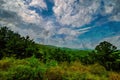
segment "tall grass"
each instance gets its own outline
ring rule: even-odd
[[[120,80],[120,73],[115,72],[111,72],[107,71],[104,67],[96,63],[97,64],[89,65],[82,65],[81,62],[77,61],[76,61],[70,63],[66,62],[62,62],[58,63],[57,61],[52,60],[48,62],[44,63],[37,59],[33,56],[34,57],[23,59],[6,58],[0,60],[0,80]]]

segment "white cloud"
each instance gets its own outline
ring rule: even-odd
[[[84,6],[80,6],[77,4],[76,3],[77,10],[74,10],[72,6],[74,1],[75,0],[71,0],[68,4],[64,1],[66,0],[60,0],[60,3],[58,0],[58,3],[55,1],[55,5],[56,5],[54,8],[55,13],[58,20],[56,20],[59,24],[60,22],[60,26],[56,25],[55,26],[55,21],[52,19],[47,20],[43,18],[42,19],[42,14],[41,16],[36,13],[35,11],[31,10],[28,9],[29,6],[34,6],[40,8],[38,7],[46,8],[46,7],[42,0],[33,1],[29,4],[24,4],[24,1],[18,0],[3,0],[6,2],[2,6],[4,10],[15,12],[20,18],[17,22],[17,20],[12,22],[9,21],[4,23],[5,24],[11,27],[11,29],[15,31],[20,33],[23,36],[29,35],[31,39],[35,39],[39,38],[43,40],[44,44],[48,44],[62,46],[69,46],[70,43],[72,48],[72,44],[73,45],[72,41],[77,41],[77,35],[78,37],[81,33],[82,34],[88,30],[90,29],[88,28],[81,29],[77,30],[74,30],[69,27],[70,28],[66,28],[65,24],[66,25],[72,25],[73,28],[74,26],[78,27],[89,22],[91,19],[90,14],[88,17],[88,13],[92,14],[91,13],[91,12],[86,10],[89,10]],[[21,23],[18,21],[20,21],[26,24],[32,24],[30,23],[37,25],[37,27],[38,29],[34,29],[34,26],[30,25],[27,30],[26,28],[24,29],[19,26],[21,25],[23,25],[18,23]],[[63,39],[62,37],[55,38],[52,38],[53,35],[57,35],[55,34],[64,34],[67,36]],[[95,9],[96,5],[95,4],[91,4]],[[92,7],[89,7],[89,9],[93,9]],[[42,28],[41,32],[40,30],[39,32],[39,28],[41,29]],[[18,24],[20,25],[18,26],[15,25]],[[72,17],[71,14],[74,14]],[[59,6],[57,7],[56,7],[57,5]],[[94,10],[92,11],[95,12]],[[24,24],[23,26],[25,27]],[[39,5],[40,3],[40,7]],[[56,11],[57,10],[59,11]],[[61,16],[63,17],[60,17]]]
[[[16,12],[20,10],[22,9],[20,8],[25,8],[27,6],[25,6],[23,1],[19,0],[10,0],[12,1],[8,0],[2,0],[6,3],[2,4],[2,8],[5,10]]]
[[[105,6],[105,13],[110,14],[113,10],[113,6]]]
[[[47,9],[47,7],[44,1],[42,0],[32,0],[32,2],[28,5],[33,6],[38,8],[39,7],[46,9]]]
[[[85,27],[87,28],[82,28],[78,30],[80,31],[85,31],[91,29],[91,27]]]
[[[105,0],[104,2],[105,6],[103,7],[105,7],[105,11],[104,15],[108,14],[112,14],[111,15],[109,19],[111,21],[120,21],[120,0]]]
[[[83,25],[88,24],[92,21],[94,20],[94,14],[98,14],[95,12],[99,12],[100,5],[100,1],[102,0],[54,0],[55,4],[54,8],[53,6],[53,11],[55,15],[56,18],[48,17],[49,18],[45,18],[41,17],[44,16],[37,13],[33,10],[30,10],[29,7],[32,6],[36,8],[41,10],[43,9],[47,9],[47,6],[44,0],[33,0],[29,1],[29,4],[25,4],[24,0],[2,0],[2,1],[6,2],[0,5],[0,9],[10,12],[12,12],[16,13],[14,18],[2,18],[2,20],[0,16],[0,25],[6,25],[10,27],[13,30],[20,33],[23,36],[29,35],[32,38],[30,39],[38,40],[36,39],[41,39],[41,42],[42,40],[44,44],[47,44],[61,46],[75,48],[93,48],[93,47],[95,44],[90,43],[93,41],[82,40],[77,37],[86,32],[87,32],[92,29],[91,25],[90,27],[82,28]],[[120,13],[114,14],[115,11],[119,9],[119,6],[115,7],[117,6],[114,4],[120,5],[116,2],[120,0],[105,0],[105,7],[104,5],[105,10],[103,12],[102,9],[100,14],[101,14],[105,15],[113,13],[111,17],[110,16],[110,20],[116,21],[120,21]],[[57,35],[65,35],[65,37],[64,38],[60,36],[55,37],[55,38],[51,36],[55,36]],[[79,29],[75,29],[76,26]],[[75,1],[79,1],[80,2],[75,2]],[[112,3],[112,7],[111,5]]]
[[[42,22],[42,17],[38,15],[35,11],[29,10],[28,7],[32,4],[33,4],[33,0],[32,2],[30,5],[26,5],[25,6],[24,1],[20,0],[4,0],[5,4],[2,5],[2,8],[5,10],[15,12],[21,17],[23,21],[30,23],[40,24],[38,23]],[[40,0],[41,1],[37,3],[42,6],[43,4],[44,3]],[[36,1],[35,2],[36,4]]]
[[[38,37],[37,33],[38,35],[37,31],[34,31],[38,29],[35,29],[37,28],[40,29],[38,28],[44,27],[45,22],[43,21],[45,20],[34,11],[32,10],[30,10],[27,8],[31,5],[27,5],[23,3],[25,2],[22,0],[3,0],[5,3],[0,6],[0,8],[9,12],[13,12],[17,14],[16,16],[15,14],[15,18],[2,18],[0,22],[1,25],[5,25],[6,26],[11,27],[11,29],[17,32],[19,32],[22,36],[26,35],[24,36],[28,35],[31,36],[32,40],[33,39],[40,37],[40,34]],[[38,27],[34,28],[35,26],[36,24],[37,26]],[[26,29],[26,27],[28,28],[30,29]],[[29,25],[32,24],[34,25]],[[42,2],[41,4],[43,4]],[[2,15],[4,15],[3,13]]]
[[[21,11],[17,14],[20,15],[23,21],[30,23],[40,24],[43,20],[41,16],[40,16],[36,13],[34,12],[36,11],[27,10],[25,11]]]
[[[87,6],[87,7],[81,4],[80,6],[80,4],[81,2],[74,2],[77,0],[68,0],[70,1],[64,0],[53,0],[55,1],[55,5],[53,9],[56,16],[59,22],[64,25],[72,25],[74,27],[79,27],[85,24],[87,24],[92,20],[92,16],[98,8],[99,6],[99,1],[95,0],[92,0],[92,3]],[[81,0],[83,1],[82,2],[82,3],[86,3],[87,5],[86,1]]]
[[[109,18],[111,22],[112,21],[120,21],[120,12],[116,15],[114,15]]]

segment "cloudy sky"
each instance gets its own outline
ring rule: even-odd
[[[38,43],[49,45],[53,45],[58,46],[71,48],[88,49],[92,49],[100,42],[106,40],[114,44],[115,45],[120,48],[120,0],[0,0],[0,25],[3,26],[7,26],[12,30],[19,33],[23,36],[29,35],[31,39],[33,39]]]

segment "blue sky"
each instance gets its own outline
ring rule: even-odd
[[[83,49],[93,49],[100,42],[105,40],[110,42],[117,46],[119,49],[120,47],[120,0],[1,0],[0,3],[0,25],[3,26],[7,26],[14,31],[19,33],[23,36],[29,35],[31,39],[32,39],[38,43],[49,45],[72,48]]]

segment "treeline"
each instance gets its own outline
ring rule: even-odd
[[[120,69],[120,50],[117,50],[117,47],[106,41],[104,41],[102,42],[94,48],[96,49],[92,51],[92,52],[85,56],[85,58],[83,58],[87,61],[83,61],[83,63],[88,64],[93,64],[97,62],[98,63],[105,67],[107,70],[111,70],[118,71],[119,73]]]
[[[22,38],[19,34],[12,31],[6,27],[1,27],[0,30],[0,59],[4,57],[15,56],[13,57],[20,58],[24,58],[29,57],[33,55],[33,53],[37,53],[38,49],[37,51],[38,47],[37,49],[35,42],[32,40],[30,40],[29,36],[23,37]]]
[[[117,50],[117,47],[106,41],[101,42],[99,45],[96,46],[94,50],[75,50],[69,49],[65,48],[67,49],[61,48],[49,47],[41,45],[41,47],[39,44],[40,49],[39,50],[41,51],[39,51],[42,55],[42,59],[44,63],[45,61],[45,63],[50,61],[53,60],[60,62],[64,62],[66,61],[70,63],[75,61],[79,61],[83,63],[85,65],[89,65],[93,64],[98,63],[103,66],[108,70],[118,71],[119,73],[120,69],[120,50]]]
[[[17,33],[15,33],[6,27],[1,27],[0,30],[0,59],[2,59],[4,57],[11,57],[9,56],[15,57],[21,59],[29,57],[34,56],[40,60],[41,61],[45,63],[49,62],[53,60],[57,61],[58,62],[66,62],[70,63],[74,61],[79,61],[86,65],[97,63],[101,64],[102,65],[108,70],[120,71],[120,67],[119,69],[120,63],[120,50],[117,50],[117,47],[116,47],[110,43],[106,41],[102,42],[94,48],[96,49],[94,50],[77,50],[64,48],[60,48],[51,46],[48,46],[37,44],[32,40],[30,40],[29,36],[23,37],[22,37]]]

